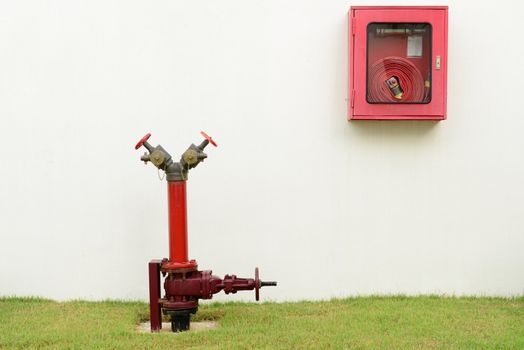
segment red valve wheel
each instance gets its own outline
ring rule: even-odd
[[[143,144],[145,142],[150,138],[151,134],[152,133],[148,133],[135,145],[135,149],[138,150]]]
[[[217,143],[206,133],[203,131],[200,132],[202,136],[210,142],[213,146],[217,147]]]
[[[261,285],[261,283],[259,277],[259,269],[257,266],[255,269],[255,297],[256,301],[259,301],[259,292]]]

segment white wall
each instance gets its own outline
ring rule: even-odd
[[[199,260],[200,268],[212,268],[216,274],[234,273],[249,276],[258,264],[264,277],[278,280],[279,287],[263,290],[263,298],[282,300],[376,293],[517,294],[524,293],[524,114],[522,110],[524,79],[522,28],[522,1],[450,1],[448,120],[441,122],[347,122],[347,11],[350,5],[378,4],[371,1],[195,1],[62,1],[0,1],[0,109],[3,160],[0,164],[0,295],[39,295],[59,299],[82,298],[147,298],[147,260],[167,255],[166,184],[158,181],[155,168],[141,164],[133,145],[146,132],[177,156],[192,142],[200,142],[199,130],[207,130],[220,145],[208,151],[209,159],[190,173],[189,200],[190,256]],[[432,1],[409,1],[402,4],[436,4]],[[245,294],[228,299],[253,299],[252,294]]]

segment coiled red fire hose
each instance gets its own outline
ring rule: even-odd
[[[380,59],[373,63],[368,72],[368,102],[426,102],[429,92],[429,81],[425,84],[424,77],[416,66],[408,60],[404,58],[395,56],[391,56]],[[386,81],[395,76],[402,91],[401,97],[395,97]]]

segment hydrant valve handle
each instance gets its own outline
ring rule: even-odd
[[[259,269],[257,266],[255,269],[255,297],[256,301],[259,301],[259,292],[261,285],[261,283],[259,277]]]
[[[206,133],[203,131],[200,132],[203,137],[207,140],[214,146],[217,147],[217,143]]]
[[[135,146],[135,150],[138,150],[144,143],[145,142],[150,138],[151,134],[152,133],[147,133]]]

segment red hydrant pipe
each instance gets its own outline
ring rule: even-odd
[[[169,261],[162,265],[164,269],[175,269],[188,268],[193,269],[197,267],[197,261],[188,259],[188,253],[187,222],[186,181],[185,181],[167,181],[168,191],[168,207],[169,229]]]
[[[174,263],[181,264],[188,264],[187,222],[186,189],[186,181],[167,181],[168,193],[168,205],[169,227],[169,260]]]

